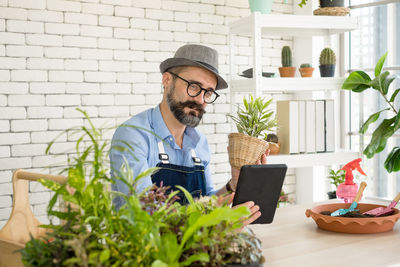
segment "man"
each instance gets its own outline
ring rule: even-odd
[[[125,159],[128,163],[135,176],[150,167],[162,167],[159,171],[151,176],[139,180],[136,188],[140,192],[154,183],[158,185],[170,186],[181,185],[195,197],[214,194],[221,195],[229,191],[233,192],[236,187],[239,171],[232,168],[232,176],[227,185],[217,191],[213,186],[210,168],[210,152],[206,137],[194,128],[200,123],[207,104],[213,103],[219,96],[216,91],[228,87],[227,83],[218,73],[218,54],[216,50],[202,45],[184,45],[177,50],[173,58],[167,59],[160,64],[160,68],[164,90],[162,102],[156,107],[134,116],[117,129],[113,137],[113,144],[128,146],[127,143],[135,144],[133,153],[124,153],[116,149],[111,149],[110,156],[112,172],[120,169]],[[252,214],[245,224],[249,224],[260,216],[259,207],[252,202],[244,203],[250,210]],[[118,179],[112,189],[128,194],[128,188]],[[266,164],[266,156],[264,154],[260,163]],[[130,126],[138,126],[147,130],[135,128]],[[117,206],[122,204],[117,202]]]

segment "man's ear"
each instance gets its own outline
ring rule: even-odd
[[[167,72],[164,72],[162,75],[162,80],[163,88],[169,88],[171,83],[172,83],[173,78],[171,74]]]

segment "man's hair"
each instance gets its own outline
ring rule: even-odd
[[[179,75],[187,66],[175,66],[177,67],[172,67],[166,70],[167,71],[165,72],[170,71],[175,74]],[[172,75],[174,81],[177,77],[176,76]]]

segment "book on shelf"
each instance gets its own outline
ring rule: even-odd
[[[334,104],[334,100],[332,99],[327,99],[329,100],[325,100],[325,129],[326,134],[325,139],[325,144],[326,146],[324,151],[331,152],[335,151],[335,119]]]
[[[306,153],[315,153],[316,151],[316,140],[315,142],[316,136],[316,116],[315,112],[316,108],[315,101],[306,101]]]
[[[299,106],[297,101],[277,101],[276,108],[276,115],[278,122],[278,126],[277,131],[278,139],[280,143],[280,153],[285,154],[292,154],[299,153],[299,127],[298,114]]]
[[[316,100],[315,103],[315,151],[318,152],[325,152],[325,101],[323,100]]]
[[[299,109],[298,115],[299,131],[299,153],[305,153],[306,151],[306,102],[304,101],[298,101]]]

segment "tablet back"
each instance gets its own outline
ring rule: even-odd
[[[260,207],[261,215],[253,224],[262,224],[271,223],[273,220],[275,212],[286,173],[288,167],[284,164],[268,164],[264,165],[246,165],[241,168],[236,191],[233,202],[233,206],[249,201],[253,201]]]

